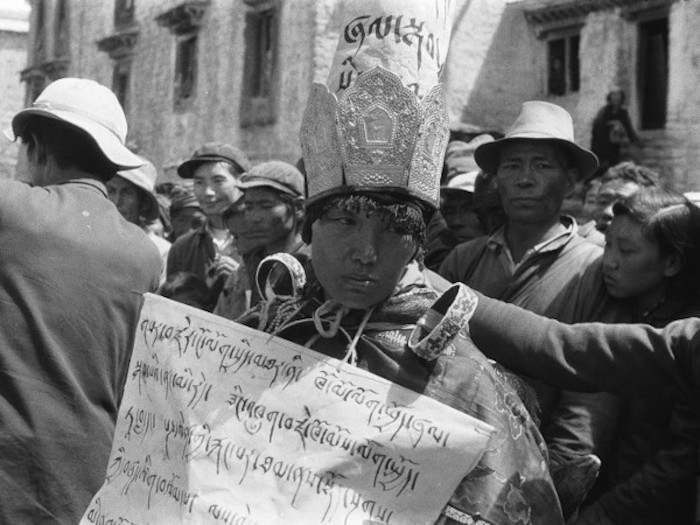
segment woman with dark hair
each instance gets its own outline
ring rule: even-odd
[[[700,422],[688,418],[689,407],[677,404],[673,396],[656,393],[646,398],[621,398],[617,434],[610,456],[603,463],[601,474],[592,494],[593,503],[582,511],[576,525],[667,523],[679,524],[693,523],[695,504],[695,480],[698,470],[697,438],[700,434]],[[644,188],[613,206],[614,218],[606,233],[606,242],[602,267],[603,282],[608,295],[621,303],[626,316],[623,321],[644,323],[660,328],[677,319],[700,316],[700,279],[697,269],[700,265],[700,211],[681,195],[669,190],[658,188]]]
[[[598,113],[593,121],[592,132],[591,150],[598,156],[600,163],[598,173],[603,173],[609,167],[620,163],[620,152],[622,144],[628,142],[638,143],[639,139],[633,128],[629,115],[625,106],[625,92],[621,89],[614,89],[606,96],[607,103]]]

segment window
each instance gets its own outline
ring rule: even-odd
[[[580,73],[579,52],[580,38],[579,34],[572,34],[548,40],[548,94],[559,96],[572,92],[578,92],[580,88]]]
[[[156,17],[156,21],[160,26],[166,27],[176,38],[174,84],[174,106],[176,110],[182,111],[189,108],[196,93],[197,73],[198,35],[203,23],[204,17],[209,5],[209,0],[191,0],[182,3]]]
[[[115,63],[113,71],[112,85],[112,89],[123,108],[126,111],[128,101],[131,67],[131,62],[128,60],[123,60]]]
[[[640,109],[641,129],[660,129],[665,127],[667,110],[668,78],[668,17],[639,23],[638,78],[638,90]]]
[[[114,25],[117,29],[130,26],[134,20],[135,2],[134,0],[116,0],[114,8]]]
[[[243,93],[241,108],[241,122],[242,126],[255,125],[262,125],[273,123],[276,118],[275,103],[276,105],[275,87],[276,79],[275,75],[278,51],[279,11],[278,7],[274,7],[256,11],[250,11],[246,17],[245,40],[246,44]]]
[[[55,46],[54,53],[55,57],[67,57],[69,52],[68,45],[69,32],[68,21],[68,0],[58,0],[58,3],[56,7],[55,24],[55,31],[54,35],[55,41]]]
[[[174,93],[176,107],[181,106],[194,95],[197,66],[197,41],[198,39],[196,34],[178,36],[176,55],[175,76]]]
[[[46,4],[43,2],[39,2],[36,6],[37,11],[36,18],[34,48],[34,54],[32,63],[35,65],[43,63],[47,60],[46,43]]]

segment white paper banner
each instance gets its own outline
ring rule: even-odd
[[[405,86],[411,88],[420,99],[424,96],[439,82],[439,75],[446,59],[451,33],[453,0],[345,0],[341,6],[342,14],[339,18],[343,23],[327,84],[330,91],[339,94],[353,83],[358,74],[378,66],[382,66],[398,75]]]
[[[105,482],[82,518],[81,524],[221,523],[226,524],[393,524],[434,522],[463,477],[478,463],[493,429],[489,425],[379,377],[300,346],[158,296],[146,295],[135,339],[134,349]]]

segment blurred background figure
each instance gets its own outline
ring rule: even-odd
[[[485,233],[477,215],[474,204],[474,185],[479,170],[457,175],[449,180],[446,185],[442,186],[440,191],[441,205],[440,210],[454,239],[455,245],[475,238]]]
[[[169,238],[171,243],[183,235],[204,225],[206,221],[206,216],[202,210],[192,190],[188,185],[183,184],[174,187],[170,196],[171,203],[169,209],[169,214],[171,226],[171,230]]]
[[[212,305],[209,288],[203,280],[194,274],[186,272],[178,272],[170,277],[158,290],[158,294],[174,301],[207,311],[211,311]]]
[[[632,125],[628,112],[624,105],[625,101],[625,92],[621,89],[615,88],[607,96],[607,103],[598,113],[593,121],[592,132],[591,149],[598,157],[600,164],[598,173],[602,173],[609,167],[620,163],[620,156],[621,146],[630,142],[637,144],[639,139]]]
[[[613,203],[632,195],[641,188],[660,186],[660,178],[658,173],[649,168],[627,161],[609,168],[600,178],[600,186],[596,197],[597,207],[595,220],[597,229],[604,233],[613,219]]]
[[[214,313],[234,320],[252,306],[256,305],[261,299],[255,283],[256,272],[259,264],[266,256],[281,252],[291,254],[307,268],[310,258],[310,247],[301,240],[301,229],[303,218],[304,177],[295,166],[281,161],[269,161],[257,165],[241,177],[240,188],[243,192],[242,200],[234,206],[234,212],[225,214],[235,236],[239,230],[244,238],[243,246],[246,251],[241,265],[227,280],[215,308]],[[289,283],[274,279],[273,274],[269,280],[277,294],[292,295]]]
[[[206,221],[202,226],[179,237],[173,244],[168,258],[167,269],[168,277],[182,271],[192,273],[203,279],[214,295],[218,294],[231,273],[239,266],[241,259],[236,249],[233,236],[225,226],[222,216],[224,211],[241,197],[241,192],[238,186],[240,176],[250,169],[251,165],[246,153],[232,145],[212,142],[203,144],[195,150],[190,158],[179,165],[177,171],[181,178],[193,180],[193,191],[201,209],[206,216]]]
[[[441,188],[441,205],[440,210],[454,239],[454,245],[473,239],[485,233],[476,214],[474,206],[474,188],[476,178],[480,170],[474,159],[474,151],[479,145],[494,141],[493,137],[487,134],[483,134],[476,137],[467,143],[460,141],[451,141],[447,147],[444,164],[445,170],[445,181]]]
[[[475,179],[474,194],[475,211],[480,221],[483,231],[487,234],[491,233],[497,228],[506,222],[507,218],[503,207],[501,201],[495,174],[480,171]]]
[[[142,228],[158,249],[163,265],[163,271],[161,277],[161,283],[165,280],[165,270],[171,243],[158,234],[158,228],[151,227],[158,222],[160,217],[160,205],[154,190],[157,176],[157,171],[154,165],[146,159],[142,159],[145,165],[135,169],[118,171],[116,175],[106,183],[109,198],[115,205],[120,214],[129,222]],[[162,232],[162,222],[159,230]]]

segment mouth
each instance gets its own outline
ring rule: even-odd
[[[378,281],[374,276],[367,274],[360,274],[353,273],[349,274],[345,274],[341,276],[341,279],[352,286],[367,287],[371,286],[377,283]]]

